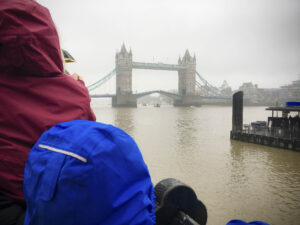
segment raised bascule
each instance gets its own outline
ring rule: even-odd
[[[116,53],[115,60],[116,66],[113,71],[96,82],[88,86],[90,92],[98,88],[116,74],[116,95],[90,95],[95,98],[100,97],[112,97],[112,107],[136,107],[138,98],[154,93],[160,93],[174,99],[174,106],[200,106],[204,99],[210,98],[226,100],[232,98],[229,96],[225,96],[220,93],[218,89],[209,84],[196,70],[196,57],[191,55],[187,49],[183,57],[178,59],[178,64],[151,63],[135,62],[132,59],[132,51],[127,51],[124,43],[121,48],[121,51]],[[134,94],[132,91],[132,69],[142,69],[159,70],[178,71],[178,94],[166,92],[167,91],[158,90]],[[196,87],[202,88],[204,95],[196,95]],[[200,81],[195,80],[197,75]]]

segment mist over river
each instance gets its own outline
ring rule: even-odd
[[[194,189],[198,197],[206,206],[208,210],[208,225],[225,225],[230,219],[241,219],[249,222],[255,220],[262,220],[272,225],[300,225],[300,152],[296,152],[240,142],[230,140],[232,107],[206,106],[198,108],[190,107],[178,108],[167,106],[158,108],[149,106],[134,108],[111,108],[110,106],[97,104],[97,100],[93,100],[92,105],[98,121],[115,125],[129,133],[135,140],[139,147],[148,166],[154,184],[165,178],[171,177],[176,178],[189,185]],[[263,107],[244,107],[244,123],[259,120],[266,120],[270,113]]]

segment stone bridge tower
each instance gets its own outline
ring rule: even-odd
[[[201,105],[201,101],[199,97],[195,95],[196,76],[196,59],[194,55],[192,58],[188,50],[187,49],[182,59],[179,56],[178,65],[184,66],[184,69],[179,70],[178,73],[178,94],[182,96],[182,100],[177,100],[174,102],[174,106],[189,106],[193,105],[195,106],[199,106]]]
[[[131,49],[128,53],[124,44],[123,44],[121,48],[121,51],[116,53],[115,59],[116,69],[117,67],[116,78],[116,95],[112,100],[112,106],[123,107],[121,106],[128,107],[136,107],[137,103],[136,98],[132,93],[132,54]]]
[[[195,78],[196,70],[196,58],[191,56],[188,50],[186,50],[184,57],[181,59],[179,56],[178,65],[181,65],[185,67],[185,69],[179,70],[178,75],[178,91],[179,95],[186,96],[190,96],[195,95],[195,82],[196,76]]]
[[[116,53],[115,59],[116,67],[118,69],[116,73],[116,94],[119,95],[125,95],[132,94],[132,54],[131,49],[128,53],[124,44],[123,44],[121,48],[121,51]]]

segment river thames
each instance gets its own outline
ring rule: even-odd
[[[206,106],[198,108],[189,107],[185,108],[163,107],[114,108],[97,104],[97,100],[93,100],[93,108],[99,122],[109,123],[119,127],[131,135],[138,145],[148,166],[154,185],[162,179],[170,177],[178,179],[192,187],[201,201],[206,205],[208,212],[208,225],[225,225],[230,219],[241,219],[246,221],[261,220],[273,225],[300,225],[300,152],[296,152],[240,142],[230,140],[232,107]],[[264,111],[265,107],[244,107],[244,123],[259,120],[266,120],[271,112]]]

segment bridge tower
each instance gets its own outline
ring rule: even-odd
[[[178,92],[182,97],[182,99],[174,102],[174,106],[189,106],[193,105],[198,106],[200,105],[200,100],[198,96],[195,96],[196,74],[196,59],[195,55],[192,57],[187,49],[182,59],[179,57],[178,61],[178,65],[182,66],[185,68],[178,71]]]
[[[123,44],[121,48],[121,51],[116,53],[115,60],[116,68],[118,68],[117,72],[116,73],[116,94],[119,95],[125,95],[132,94],[132,54],[131,49],[128,53],[124,44]]]
[[[117,67],[116,76],[116,95],[112,100],[112,106],[117,107],[136,107],[137,105],[137,101],[136,97],[132,94],[132,54],[131,49],[129,52],[127,51],[124,42],[121,48],[121,51],[116,53],[115,59],[116,69]]]
[[[179,95],[186,96],[195,95],[195,82],[196,76],[195,78],[196,70],[196,58],[191,56],[188,50],[186,50],[184,57],[181,59],[179,56],[178,65],[181,65],[185,67],[185,69],[179,70],[178,73],[178,91]]]

